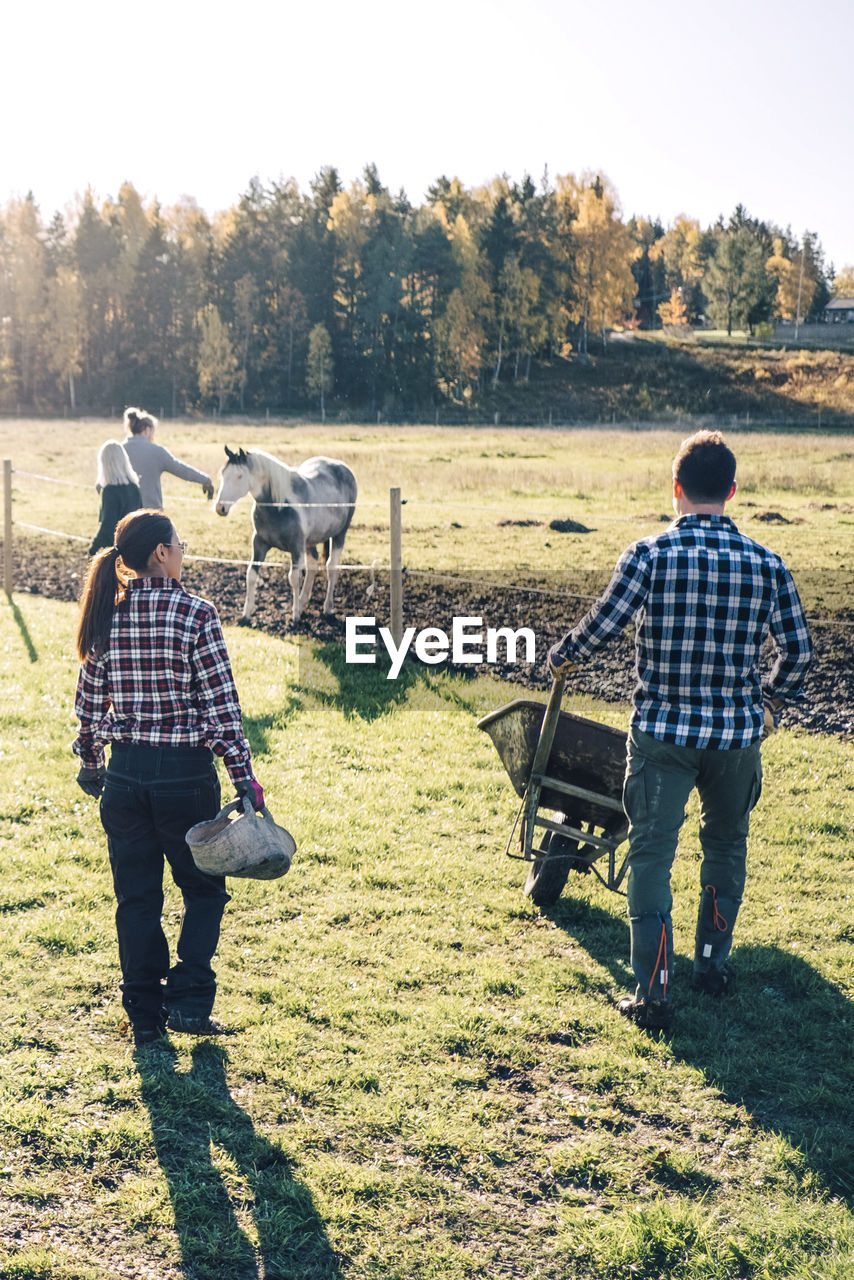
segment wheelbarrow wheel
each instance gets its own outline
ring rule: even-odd
[[[523,892],[537,907],[551,907],[559,898],[566,884],[572,864],[573,857],[577,851],[577,843],[558,833],[550,832],[537,852],[538,856],[532,861]]]

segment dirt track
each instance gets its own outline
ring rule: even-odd
[[[439,627],[449,632],[453,616],[480,616],[484,627],[530,627],[536,635],[538,665],[494,666],[489,669],[512,686],[507,696],[520,696],[519,686],[542,689],[548,685],[542,665],[547,647],[561,636],[588,607],[586,599],[569,597],[574,588],[582,597],[594,594],[602,584],[589,581],[561,584],[560,594],[545,590],[509,590],[496,583],[460,586],[447,579],[409,574],[404,586],[406,626]],[[854,625],[854,610],[846,608],[812,628],[817,656],[806,683],[807,698],[803,706],[786,709],[783,724],[799,725],[811,732],[854,737],[854,653],[851,642]],[[64,543],[47,546],[34,543],[17,549],[14,589],[64,600],[76,600],[86,565],[86,555]],[[348,615],[375,614],[378,626],[388,623],[388,584],[379,576],[370,595],[367,574],[344,574],[336,596],[336,618],[326,618],[319,612],[323,593],[320,583],[315,583],[313,599],[299,626],[300,633],[324,640],[343,639],[343,619]],[[633,647],[627,635],[587,663],[573,678],[574,687],[607,701],[628,701],[633,687]],[[189,559],[183,579],[188,589],[214,602],[224,622],[233,624],[241,614],[245,578],[241,567],[197,563]],[[275,634],[292,633],[287,578],[279,563],[264,571],[252,625]],[[483,667],[457,668],[478,674]]]

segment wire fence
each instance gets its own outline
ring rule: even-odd
[[[503,583],[434,570],[403,567],[392,545],[387,556],[363,563],[344,563],[336,566],[338,572],[369,573],[371,577],[368,593],[373,594],[377,573],[402,571],[408,579],[417,578],[462,587],[504,591],[524,595],[594,603],[600,596],[526,584]],[[85,536],[16,519],[12,515],[11,475],[55,485],[64,486],[91,492],[91,486],[80,482],[15,468],[8,461],[5,465],[6,491],[5,496],[4,557],[6,592],[11,595],[12,563],[11,552],[13,527],[82,544],[91,544],[91,539]],[[504,525],[542,523],[528,519],[516,521],[507,518],[507,504],[472,504],[467,499],[399,498],[400,504],[418,508],[448,506],[501,514]],[[248,568],[272,566],[291,569],[285,562],[199,555],[188,552],[185,559],[199,563]],[[331,506],[388,508],[388,504],[375,500],[364,502],[360,499],[357,503],[298,503],[254,502],[255,506],[308,508]],[[811,627],[854,629],[852,621],[807,613]],[[631,516],[596,516],[599,522],[623,523],[633,520]],[[170,502],[200,504],[197,497],[170,496]]]
[[[84,544],[91,544],[92,538],[14,519],[10,523],[15,527]],[[12,475],[91,492],[91,486],[80,482],[29,471],[24,469],[11,468]],[[213,557],[187,553],[184,559],[205,563],[247,567],[266,565],[268,562],[244,558]],[[375,573],[380,566],[380,561],[376,559],[369,563],[361,564],[337,564],[338,572],[355,571],[367,571]],[[337,507],[354,507],[355,503],[288,503],[289,506],[300,508]],[[170,503],[175,502],[199,505],[199,498],[170,494]],[[379,502],[360,502],[359,506],[373,506],[380,507],[386,505]],[[259,503],[254,505],[265,507],[281,507],[283,503]],[[280,562],[272,561],[271,565],[278,566]]]

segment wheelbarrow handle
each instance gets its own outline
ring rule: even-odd
[[[542,774],[548,762],[559,718],[565,680],[563,675],[555,676],[545,711],[538,742],[531,769],[531,777],[537,776]]]

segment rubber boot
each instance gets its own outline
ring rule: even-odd
[[[705,991],[711,994],[721,994],[730,983],[731,973],[726,962],[731,949],[734,926],[741,903],[740,899],[718,896],[714,885],[705,885],[701,894],[698,914],[692,982],[693,989]]]
[[[672,927],[670,914],[663,916],[657,912],[630,917],[631,963],[637,984],[636,999],[647,1001],[665,1002],[670,999],[670,984],[673,959]]]

